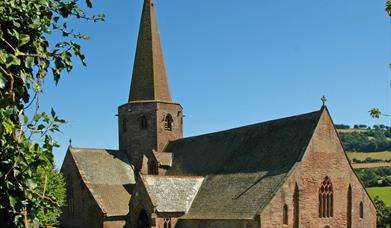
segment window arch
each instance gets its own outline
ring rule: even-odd
[[[360,202],[359,208],[360,216],[361,220],[364,216],[364,207],[363,202]]]
[[[167,114],[165,118],[164,119],[164,126],[165,130],[170,131],[172,131],[173,119],[171,115],[172,114]]]
[[[320,188],[319,191],[319,216],[320,218],[324,218],[333,217],[333,189],[332,184],[330,178],[326,176],[322,183]]]
[[[286,203],[283,207],[283,224],[289,225],[288,224],[288,207]]]
[[[164,226],[162,227],[167,228],[172,228],[171,218],[164,218]]]
[[[142,130],[146,130],[148,127],[148,123],[147,119],[143,114],[140,119],[140,129]]]

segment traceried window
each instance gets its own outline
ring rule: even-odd
[[[321,184],[321,186],[319,190],[319,217],[322,218],[326,218],[333,217],[333,187],[331,181],[329,177],[325,177],[325,178]]]
[[[163,228],[172,228],[171,218],[164,218],[164,224]]]
[[[285,204],[283,208],[283,224],[284,224],[288,225],[288,206]]]
[[[361,220],[364,216],[364,209],[363,202],[360,202],[359,208],[360,216]]]
[[[171,115],[169,114],[167,114],[164,120],[164,126],[165,130],[170,131],[172,131],[173,119]]]
[[[148,124],[147,119],[143,114],[140,119],[140,129],[142,130],[146,130],[148,128]]]

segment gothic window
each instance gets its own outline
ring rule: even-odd
[[[347,199],[347,212],[348,224],[348,228],[351,228],[352,226],[352,188],[350,184],[348,188]]]
[[[293,198],[293,221],[294,219],[293,226],[295,228],[299,228],[299,196],[299,189],[297,184],[296,183]]]
[[[167,228],[172,228],[171,218],[165,218],[164,221],[164,226],[162,227]]]
[[[283,208],[283,224],[284,224],[288,225],[288,206],[285,204]]]
[[[142,130],[146,130],[148,128],[148,124],[147,119],[143,114],[142,117],[140,119],[140,129]]]
[[[333,217],[333,189],[331,181],[329,177],[325,177],[323,181],[319,190],[319,217],[322,218],[326,218]]]
[[[172,117],[170,114],[167,114],[164,120],[164,126],[165,130],[170,131],[172,131],[173,118]]]
[[[360,206],[359,204],[360,209],[359,207],[360,216],[361,220],[364,216],[364,209],[363,202],[360,202]]]

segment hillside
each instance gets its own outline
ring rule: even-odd
[[[378,196],[389,206],[391,206],[391,196],[390,192],[391,186],[391,128],[383,125],[376,125],[372,127],[368,127],[365,125],[356,125],[352,128],[346,125],[336,125],[340,138],[350,160],[357,173],[366,187],[367,187],[372,197]]]

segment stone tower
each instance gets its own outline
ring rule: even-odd
[[[119,150],[125,151],[130,161],[137,171],[141,171],[144,155],[151,160],[154,156],[153,152],[162,152],[169,141],[178,139],[183,137],[182,122],[182,108],[180,104],[172,102],[165,67],[163,54],[153,0],[144,0],[143,10],[141,20],[136,53],[131,84],[130,93],[128,102],[118,108],[119,140]]]

